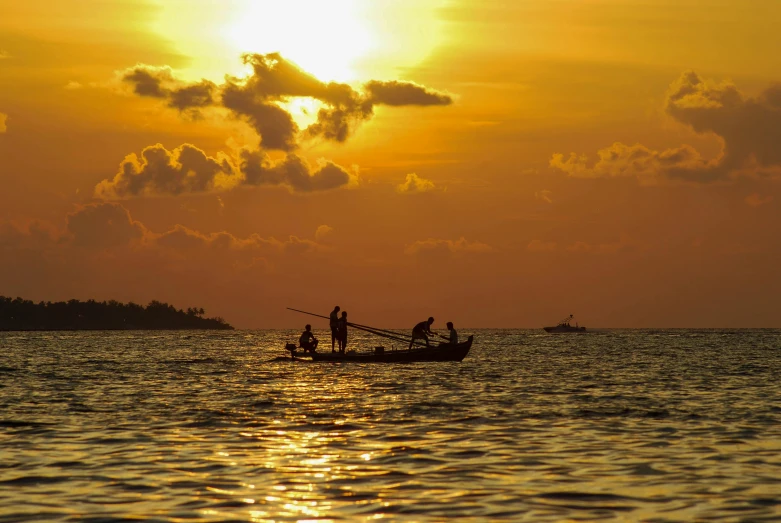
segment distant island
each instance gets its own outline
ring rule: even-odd
[[[220,317],[212,318],[204,318],[204,308],[177,309],[171,305],[157,301],[150,302],[146,307],[133,303],[121,303],[113,300],[106,302],[70,300],[66,302],[35,302],[18,298],[12,299],[0,295],[0,331],[96,330],[180,330],[193,329],[230,330],[234,328]]]

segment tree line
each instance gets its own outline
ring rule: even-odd
[[[30,300],[0,296],[0,331],[19,330],[23,331],[48,330],[132,330],[215,329],[225,330],[234,328],[221,317],[209,318],[204,317],[205,312],[203,308],[176,309],[174,306],[154,300],[145,306],[134,303],[121,303],[115,300],[98,302],[94,300],[82,301],[73,299],[66,302],[42,302],[36,303]]]

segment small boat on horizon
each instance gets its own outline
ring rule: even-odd
[[[578,326],[577,322],[573,327],[571,324],[575,317],[571,314],[569,316],[560,322],[555,326],[551,326],[543,327],[544,330],[549,333],[586,333],[586,327],[582,326]]]

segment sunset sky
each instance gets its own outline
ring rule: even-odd
[[[199,306],[241,328],[298,327],[307,321],[284,307],[328,313],[337,303],[358,323],[407,328],[433,314],[436,329],[453,320],[457,327],[542,327],[573,312],[581,324],[596,327],[781,327],[781,3],[776,0],[218,0],[0,0],[0,295],[52,301],[72,298],[148,302],[156,298],[182,307]]]

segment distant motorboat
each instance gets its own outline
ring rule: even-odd
[[[577,322],[573,327],[572,323],[575,317],[571,314],[555,326],[551,326],[543,327],[544,330],[549,333],[582,333],[586,332],[586,327],[582,326],[578,326]]]

